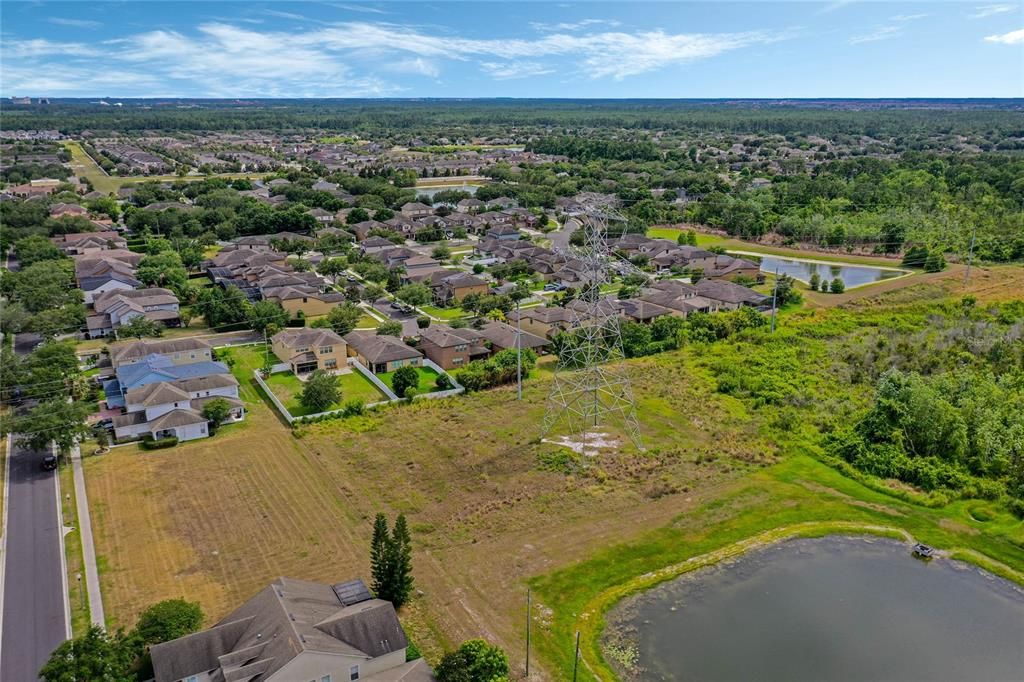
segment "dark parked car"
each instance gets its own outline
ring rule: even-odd
[[[41,469],[45,471],[51,471],[56,469],[58,464],[58,458],[54,455],[46,455],[41,462]]]

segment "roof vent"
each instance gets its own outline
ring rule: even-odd
[[[262,634],[261,633],[257,633],[256,638],[258,640],[260,640],[262,638]]]

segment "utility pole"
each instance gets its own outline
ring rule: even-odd
[[[964,280],[964,288],[968,286],[971,267],[973,259],[973,253],[975,245],[977,227],[977,223],[975,222],[972,232],[972,236],[970,244],[969,255]]]
[[[575,646],[575,650],[573,672],[573,682],[576,682],[577,678],[577,674],[579,658],[579,649],[580,633],[578,630],[576,634]]]
[[[527,607],[526,630],[526,663],[525,667],[527,680],[529,678],[530,670],[530,654],[531,632],[531,615],[532,597],[530,588],[528,588],[527,595]]]
[[[774,333],[776,321],[777,298],[778,282],[778,268],[775,269],[775,281],[773,290],[772,301],[771,326],[770,329],[771,333]]]

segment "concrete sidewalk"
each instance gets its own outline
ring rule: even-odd
[[[106,627],[93,537],[86,490],[84,473],[82,465],[80,448],[77,444],[72,451],[72,462],[77,512],[83,555],[84,570],[90,611],[91,622],[101,627]]]

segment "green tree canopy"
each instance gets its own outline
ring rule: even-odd
[[[299,397],[300,404],[307,409],[320,412],[341,401],[342,396],[337,376],[317,369],[305,382]]]

